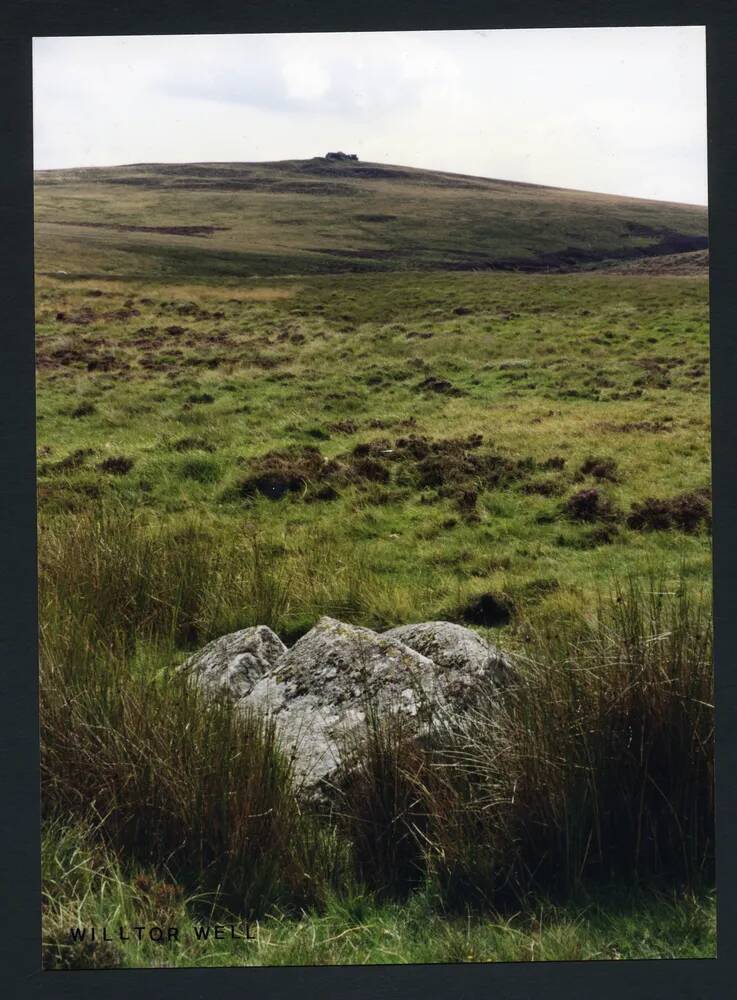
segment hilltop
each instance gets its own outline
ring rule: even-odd
[[[198,280],[211,278],[382,271],[475,270],[567,271],[618,261],[704,250],[708,245],[706,207],[651,201],[401,166],[321,158],[252,163],[145,164],[36,172],[37,267],[41,273],[62,271],[71,276]]]

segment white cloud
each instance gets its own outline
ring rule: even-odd
[[[706,203],[705,33],[698,27],[634,28],[274,35],[145,36],[35,39],[34,46],[34,127],[36,168],[141,162],[307,158],[338,147],[355,151],[363,159],[670,200]]]
[[[331,85],[331,80],[326,69],[314,55],[308,53],[290,60],[283,68],[287,96],[305,101],[314,101],[324,97]]]

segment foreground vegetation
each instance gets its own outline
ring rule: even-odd
[[[320,911],[310,910],[297,921],[277,911],[246,925],[240,917],[213,910],[211,901],[201,895],[187,898],[170,881],[140,870],[123,872],[118,862],[84,828],[49,825],[43,834],[44,906],[44,963],[46,968],[310,965],[609,960],[651,958],[710,958],[715,954],[715,899],[711,892],[635,891],[609,888],[576,898],[563,905],[539,900],[525,910],[500,915],[471,913],[460,915],[443,913],[426,894],[415,894],[408,903],[380,902],[368,895],[331,897]],[[108,928],[109,942],[69,942],[69,928],[78,926]],[[153,941],[147,929],[138,942],[134,927],[163,927],[164,944]],[[168,927],[177,927],[178,938],[166,941]],[[222,938],[212,939],[219,919]],[[120,926],[128,940],[120,941]]]
[[[515,912],[550,914],[550,936],[540,954],[549,956],[582,949],[593,958],[601,939],[590,935],[580,894],[594,891],[594,913],[608,906],[600,888],[617,883],[627,916],[622,925],[669,912],[667,927],[694,919],[689,938],[665,947],[685,955],[706,946],[704,889],[713,879],[713,709],[708,598],[683,581],[673,593],[654,580],[646,591],[633,582],[591,615],[521,620],[511,642],[521,653],[521,677],[500,702],[490,697],[463,717],[437,718],[435,736],[421,748],[398,724],[371,715],[364,738],[347,749],[352,766],[330,802],[306,810],[272,728],[257,717],[236,714],[228,701],[206,701],[173,670],[172,623],[165,617],[153,624],[143,644],[129,606],[112,604],[101,609],[106,630],[69,599],[74,580],[65,589],[60,578],[46,577],[41,714],[44,811],[54,837],[75,851],[78,835],[61,828],[73,818],[91,826],[103,856],[129,874],[112,876],[126,914],[141,903],[130,898],[130,871],[149,873],[148,882],[168,886],[153,894],[167,905],[176,905],[176,920],[197,920],[180,909],[182,895],[202,897],[221,923],[223,911],[263,922],[271,961],[289,961],[303,953],[305,928],[311,921],[317,941],[362,899],[369,928],[400,921],[395,929],[405,961],[422,952],[416,926],[392,901],[413,900],[434,922],[448,921],[447,953],[463,940],[477,958],[523,955],[536,938],[517,934]],[[47,931],[51,946],[75,909],[86,922],[109,905],[88,887],[81,903],[48,889]],[[174,609],[183,629],[194,608],[177,604],[182,595],[175,563],[153,581],[151,604]],[[336,949],[320,946],[317,954],[339,962],[349,944],[368,961],[389,959],[364,930]],[[642,890],[666,886],[696,887],[695,908],[647,900]],[[101,550],[82,552],[70,538],[66,567],[73,555],[82,585]],[[106,539],[127,538],[126,557],[146,544],[145,536],[108,521]],[[202,563],[192,593],[207,593],[212,584]],[[240,953],[241,960],[260,960],[267,952]],[[460,915],[474,921],[460,938]]]
[[[131,171],[41,178],[37,302],[41,685],[46,963],[50,966],[509,960],[713,955],[713,717],[710,597],[710,501],[707,286],[698,261],[652,273],[644,266],[555,275],[425,270],[469,265],[460,250],[514,257],[530,245],[548,253],[571,244],[570,224],[627,252],[675,232],[699,238],[704,210],[498,185],[484,188],[429,179],[304,177],[320,190],[287,190],[294,176]],[[436,618],[469,624],[517,656],[521,673],[502,701],[483,697],[465,716],[436,717],[432,738],[420,746],[396,723],[370,715],[363,737],[344,751],[351,765],[331,799],[307,808],[272,725],[190,689],[174,669],[191,650],[228,631],[266,623],[290,644],[324,614],[376,628]],[[69,944],[70,926],[106,923],[179,925],[179,943]],[[187,927],[252,920],[257,940],[193,941]],[[355,205],[331,230],[342,251],[319,234],[326,204]],[[303,229],[275,248],[274,232],[288,213]],[[447,225],[465,211],[468,232]],[[357,207],[366,219],[350,239]]]

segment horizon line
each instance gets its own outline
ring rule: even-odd
[[[708,208],[708,197],[706,202],[679,201],[667,198],[655,198],[609,191],[598,191],[555,184],[516,180],[511,178],[489,177],[455,171],[359,159],[358,163],[428,172],[515,185],[626,199],[701,208]],[[325,160],[326,156],[314,156],[305,158],[289,157],[281,159],[249,160],[167,160],[137,161],[126,163],[95,164],[58,167],[33,167],[34,174],[43,172],[149,167],[160,165],[175,165],[179,166],[217,164],[261,164],[297,162],[308,162],[312,160]]]

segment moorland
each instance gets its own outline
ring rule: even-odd
[[[274,163],[159,165],[39,172],[36,176],[37,401],[45,906],[48,965],[497,960],[711,954],[714,940],[710,584],[710,486],[707,240],[706,209],[375,164],[313,160]],[[456,762],[418,754],[380,724],[368,735],[362,785],[334,816],[304,816],[295,801],[276,735],[264,720],[235,718],[226,704],[214,710],[176,682],[171,668],[210,639],[250,624],[267,624],[291,644],[323,614],[378,629],[436,618],[470,625],[527,664],[522,689],[490,720],[444,736]],[[256,947],[78,949],[62,940],[68,921],[192,920],[209,907],[243,915],[245,897],[263,935]],[[517,747],[501,769],[489,729]]]

